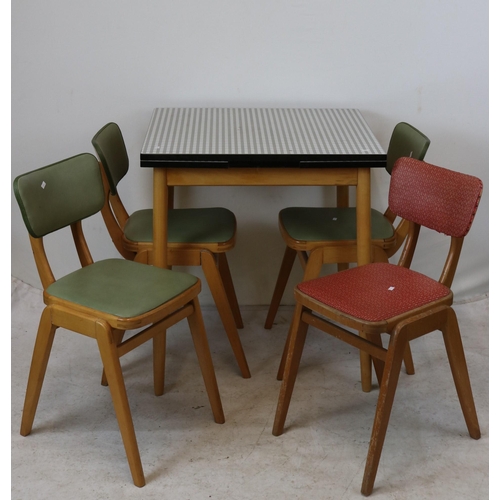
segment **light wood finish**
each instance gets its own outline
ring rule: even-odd
[[[389,420],[402,362],[409,349],[410,341],[437,330],[442,332],[453,377],[463,414],[470,436],[475,439],[480,439],[480,431],[456,315],[451,307],[453,300],[452,292],[440,299],[386,320],[369,322],[347,314],[314,299],[295,288],[296,307],[289,337],[289,347],[285,351],[284,373],[272,433],[278,437],[283,431],[306,337],[308,327],[312,326],[364,352],[376,361],[375,366],[380,385],[380,389],[361,490],[364,495],[372,494],[375,479]],[[439,282],[450,287],[459,259],[463,238],[452,237],[449,251]],[[419,224],[409,223],[409,234],[399,261],[400,266],[409,267],[414,254],[420,228]],[[383,349],[380,337],[384,332],[390,335],[389,348]],[[355,334],[351,330],[359,331],[359,335]]]
[[[341,186],[341,195],[345,201],[348,186],[352,185],[357,187],[357,215],[359,222],[358,240],[360,244],[355,248],[356,260],[360,266],[371,261],[370,237],[371,233],[370,204],[370,168],[309,168],[305,169],[289,168],[208,168],[204,169],[194,168],[159,168],[154,168],[153,210],[154,220],[153,264],[163,268],[170,264],[163,251],[167,247],[168,207],[170,202],[171,186],[261,186],[284,185]],[[369,358],[364,357],[362,362],[363,388],[371,387],[371,364]],[[285,263],[286,267],[293,264],[293,260]],[[228,319],[223,311],[220,318]],[[307,274],[314,276],[312,269]],[[292,259],[291,253],[288,257]]]
[[[138,242],[127,239],[124,233],[124,228],[129,216],[118,193],[113,196],[104,170],[100,163],[102,176],[105,189],[106,202],[101,212],[109,233],[117,249],[124,258],[143,263],[153,264],[159,267],[168,268],[175,266],[201,266],[221,318],[243,378],[251,378],[249,368],[237,329],[244,327],[230,271],[225,253],[234,247],[236,241],[235,237],[225,242],[203,243],[167,243],[166,238],[168,220],[158,223],[157,219],[153,219],[153,239],[159,243],[155,245],[151,242]],[[164,200],[165,214],[168,207],[172,208],[174,192],[172,186],[168,186],[164,190],[166,170],[162,169],[154,169],[154,198],[159,197],[157,192],[166,193],[168,197]],[[154,346],[163,349],[162,345],[156,340]],[[203,258],[209,252],[211,257]],[[207,264],[210,258],[212,264]]]
[[[46,305],[41,317],[33,354],[26,393],[20,432],[25,437],[31,432],[53,342],[57,328],[63,328],[96,339],[104,368],[105,376],[103,380],[109,387],[134,484],[139,487],[144,486],[145,480],[119,358],[152,338],[155,343],[154,372],[155,393],[159,395],[164,393],[165,347],[165,330],[187,317],[215,421],[221,424],[225,420],[203,322],[197,297],[201,289],[200,281],[179,295],[158,307],[142,315],[124,318],[76,304],[50,295],[46,289],[55,279],[44,249],[43,239],[30,236],[30,240],[41,281],[44,289],[43,298]],[[92,259],[81,229],[81,221],[71,225],[74,241],[83,266],[92,264]],[[125,331],[144,328],[126,340],[122,342]]]
[[[183,169],[179,168],[165,168],[168,179],[168,185],[173,186],[263,186],[301,186],[305,185],[314,186],[323,186],[327,185],[338,186],[356,185],[358,181],[357,168],[351,168],[261,168],[254,167],[244,168],[188,168]],[[160,167],[153,170],[160,170]]]
[[[338,312],[319,307],[318,304],[297,295],[297,304],[292,328],[291,347],[288,351],[283,382],[280,393],[273,430],[273,434],[277,436],[282,434],[306,336],[308,325],[313,326],[352,345],[384,363],[384,368],[380,385],[380,390],[365,470],[362,488],[363,495],[371,495],[389,419],[400,370],[404,355],[410,341],[418,337],[436,330],[442,331],[454,380],[469,434],[475,439],[479,439],[480,432],[459,331],[454,310],[445,303],[451,301],[451,297],[420,311],[412,311],[414,316],[394,319],[383,327],[379,326],[380,331],[388,329],[391,337],[388,349],[384,349],[376,342],[370,341],[332,324],[310,312],[312,307],[315,312],[341,324],[343,319]],[[363,324],[350,321],[348,326],[362,328]],[[379,332],[375,329],[370,324],[371,333]]]
[[[154,216],[153,221],[153,264],[166,269],[168,265],[167,242],[168,219],[166,216],[161,218]],[[168,214],[169,202],[169,192],[167,184],[167,171],[160,169],[154,169],[153,174],[153,200],[162,200],[158,205],[154,202],[153,212],[161,210],[164,214]]]
[[[360,183],[357,193],[357,238],[340,240],[329,238],[325,241],[321,241],[323,237],[317,235],[317,240],[297,241],[288,234],[286,224],[280,215],[280,230],[287,246],[297,252],[301,258],[301,263],[307,262],[307,254],[320,247],[324,248],[323,257],[323,263],[336,263],[339,272],[348,269],[350,262],[360,262],[358,258],[358,245],[371,246],[371,262],[385,262],[400,249],[408,233],[408,224],[405,220],[401,220],[391,236],[376,237],[369,244],[368,236],[371,237],[370,228],[366,226],[363,217],[359,216],[365,211],[359,207],[359,203],[366,203],[369,199],[370,192],[362,193],[363,183]],[[423,160],[430,144],[430,140],[421,132],[408,123],[400,122],[394,128],[388,148],[386,162],[386,170],[390,174],[397,159],[403,157],[410,157],[419,160]],[[284,254],[283,261],[269,308],[264,328],[271,328],[282,298],[292,266],[293,260],[288,249]],[[369,392],[371,385],[371,373],[369,360],[365,353],[361,353],[362,389]],[[349,196],[348,189],[344,186],[338,186],[337,191],[337,208],[344,208],[349,206]],[[410,348],[405,352],[405,364],[408,373],[415,373]],[[396,215],[388,208],[384,214],[385,220],[395,227]],[[360,176],[369,175],[366,170],[358,172]],[[365,248],[360,252],[364,255],[368,255],[369,250]]]
[[[327,168],[319,169],[309,168],[305,169],[289,168],[229,168],[225,169],[213,168],[200,169],[196,168],[174,169],[176,168],[154,168],[153,210],[154,216],[153,255],[154,263],[160,267],[167,267],[167,261],[155,246],[157,242],[161,248],[167,240],[167,209],[169,202],[169,187],[174,186],[306,186],[357,186],[358,216],[361,223],[357,238],[366,239],[365,243],[358,246],[356,252],[358,265],[370,262],[370,228],[371,224],[370,213],[370,168]],[[367,202],[361,201],[367,197]]]
[[[369,213],[371,209],[370,178],[370,169],[360,169],[359,174],[360,178],[358,183],[358,187],[356,195],[356,206],[358,207],[356,220],[357,228],[357,244],[358,254],[363,256],[363,260],[358,259],[358,266],[367,264],[371,261],[370,257],[371,241],[371,225],[366,223],[371,219],[360,216],[363,213]],[[370,354],[360,349],[360,361],[361,379],[362,391],[367,392],[371,391],[372,379],[372,374]]]
[[[331,242],[309,242],[293,240],[280,224],[280,230],[286,244],[285,252],[265,324],[265,328],[271,328],[287,283],[296,255],[305,263],[303,281],[319,277],[323,265],[330,263],[338,263],[344,267],[349,262],[358,262],[358,266],[373,262],[387,262],[388,258],[384,250],[391,247],[395,239],[387,240],[371,240],[371,230],[368,216],[368,225],[363,214],[370,213],[370,169],[359,169],[359,184],[356,191],[357,223],[358,241],[365,241],[362,245],[354,245],[349,241],[342,241],[333,247]],[[372,373],[370,356],[361,350],[360,355],[360,365],[362,389],[365,393],[371,391],[372,385]],[[282,380],[287,350],[289,343],[289,337],[287,337],[277,376],[277,380]],[[410,349],[405,352],[405,366],[408,374],[414,374],[414,367]],[[343,189],[340,193],[340,206],[346,206],[348,193]]]

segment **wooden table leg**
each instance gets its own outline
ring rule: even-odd
[[[358,168],[358,182],[356,194],[357,220],[357,254],[358,266],[364,265],[370,263],[371,257],[371,201],[370,178],[370,168]],[[365,392],[370,392],[372,383],[372,370],[371,359],[368,353],[360,351],[361,379],[362,390]]]
[[[342,208],[349,207],[349,186],[337,186],[336,190],[337,192],[337,207]],[[337,263],[337,270],[340,271],[345,270],[349,268],[349,263]]]
[[[167,226],[168,222],[167,218],[169,199],[169,192],[167,184],[167,170],[163,168],[155,168],[153,174],[153,264],[159,267],[167,268]]]

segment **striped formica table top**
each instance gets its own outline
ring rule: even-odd
[[[348,167],[353,161],[371,167],[385,167],[386,155],[358,109],[283,108],[155,108],[141,151],[141,166],[175,166],[176,162],[220,161],[239,166],[253,166],[272,161],[274,166],[289,165],[294,162],[302,166],[306,163],[338,163]]]

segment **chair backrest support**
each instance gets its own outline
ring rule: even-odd
[[[449,236],[458,237],[464,237],[468,232],[474,219],[482,192],[482,181],[476,177],[443,168],[421,161],[410,158],[400,158],[396,163],[392,173],[389,192],[389,206],[394,213],[401,217]]]
[[[39,238],[91,216],[100,211],[104,203],[104,193],[101,176],[97,160],[92,154],[84,153],[27,173],[19,176],[14,180],[14,192],[26,226],[31,236]]]
[[[430,144],[430,139],[413,126],[405,122],[401,122],[396,125],[392,134],[387,153],[387,162],[386,169],[390,175],[397,159],[401,157],[411,157],[419,160],[423,160]]]
[[[116,123],[110,122],[101,128],[94,136],[92,140],[93,145],[101,162],[108,179],[110,190],[113,195],[117,195],[117,186],[121,179],[127,174],[129,167],[129,161],[125,143],[122,133],[119,127]]]
[[[464,237],[468,234],[474,219],[481,198],[483,186],[482,181],[476,177],[450,170],[411,158],[401,158],[396,161],[391,178],[389,194],[389,207],[394,213],[410,222],[410,230],[398,264],[409,267],[416,247],[420,226],[426,227],[451,237],[450,249],[439,281],[449,287],[453,280],[460,255]]]
[[[93,261],[83,234],[81,221],[100,211],[104,203],[104,192],[100,170],[97,160],[93,155],[85,153],[21,175],[14,180],[14,192],[28,231],[37,269],[44,289],[55,281],[44,247],[43,237],[48,234],[70,226],[77,253],[82,266],[90,265]]]

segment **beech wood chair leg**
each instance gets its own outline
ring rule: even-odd
[[[112,332],[108,325],[97,323],[97,342],[104,367],[116,416],[122,437],[133,481],[136,486],[141,487],[145,485],[145,480],[135,433],[121,367],[114,337]]]
[[[50,308],[46,307],[41,316],[34,348],[26,392],[22,417],[20,433],[23,437],[29,435],[32,429],[34,419],[45,375],[55,334],[56,328],[51,322]]]
[[[324,261],[324,253],[322,248],[319,248],[312,251],[308,258],[302,281],[306,281],[318,278],[320,276],[322,268]]]
[[[380,388],[382,384],[383,375],[385,364],[381,359],[372,358],[375,371],[378,383]],[[375,335],[370,335],[369,338],[370,341],[380,347],[384,347],[380,333]]]
[[[166,331],[153,336],[153,367],[154,389],[155,396],[161,396],[164,392],[165,371],[166,357]]]
[[[294,315],[291,332],[289,348],[287,352],[283,381],[281,386],[272,434],[278,436],[282,434],[298,370],[308,329],[308,325],[301,320],[302,311],[303,309],[301,305],[297,304]]]
[[[218,265],[219,271],[233,315],[237,328],[240,329],[244,327],[239,305],[235,291],[233,282],[228,263],[226,254],[221,252],[218,256]]]
[[[115,337],[115,341],[117,345],[119,345],[123,339],[124,336],[126,332],[122,330],[118,330],[113,333]],[[102,372],[101,381],[101,385],[104,386],[108,386],[106,375],[104,368],[103,368]]]
[[[283,294],[295,260],[297,253],[296,251],[287,246],[284,253],[279,273],[266,319],[264,327],[267,329],[271,329],[279,307]]]
[[[403,360],[406,370],[407,374],[412,375],[415,373],[411,351],[409,342],[405,350]],[[384,368],[384,363],[380,360],[372,358],[373,363],[378,383],[381,384],[382,376]],[[383,347],[381,335],[376,336],[370,336],[370,340],[380,346]]]
[[[136,262],[146,264],[150,263],[151,258],[149,254],[151,253],[150,251],[146,250],[142,250],[135,255],[134,260]]]
[[[283,379],[284,372],[287,356],[288,351],[290,346],[290,340],[292,332],[292,328],[293,324],[290,324],[284,348],[282,352],[280,363],[277,374],[277,380],[282,381]]]
[[[372,493],[375,479],[385,438],[398,381],[404,354],[407,343],[407,339],[403,331],[397,331],[392,334],[388,349],[377,405],[369,448],[361,490],[362,494],[367,496]]]
[[[298,259],[303,270],[305,272],[307,266],[308,260],[308,253],[305,251],[296,251],[296,256],[297,254]]]
[[[448,319],[446,327],[443,330],[443,336],[450,365],[455,385],[462,410],[470,436],[474,439],[479,439],[481,435],[474,401],[461,337],[455,311],[450,307],[448,310]]]
[[[303,281],[305,281],[317,278],[320,275],[323,263],[323,251],[321,248],[313,251],[307,260],[307,264],[304,272]],[[287,337],[281,359],[280,364],[277,375],[277,380],[282,380],[287,356],[287,352],[289,348],[290,341],[292,328],[292,324],[291,322],[289,329]]]
[[[225,422],[223,410],[214,369],[207,338],[198,298],[193,299],[194,313],[187,317],[195,349],[204,381],[207,393],[214,417],[215,422],[221,424]]]
[[[370,392],[372,388],[372,359],[370,355],[366,352],[360,351],[359,355],[360,359],[360,366],[361,386],[363,392]],[[366,338],[364,334],[360,332],[360,337]]]
[[[244,378],[251,378],[249,369],[236,326],[233,314],[225,291],[224,286],[215,261],[214,255],[211,252],[201,251],[201,258],[202,268],[216,305],[234,354],[243,377]]]
[[[412,354],[411,351],[410,344],[409,342],[405,350],[404,357],[404,363],[407,375],[414,375],[415,371]]]

